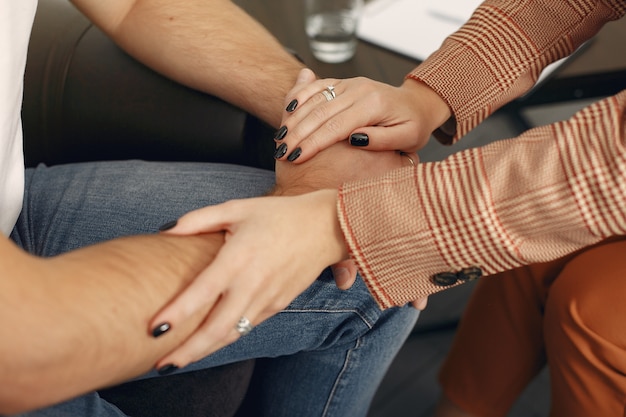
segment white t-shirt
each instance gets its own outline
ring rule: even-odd
[[[22,142],[21,110],[23,94],[23,80],[29,39],[38,0],[0,0],[0,232],[7,235],[11,232],[21,209],[24,189],[24,168]]]

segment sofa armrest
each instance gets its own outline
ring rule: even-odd
[[[235,163],[269,168],[273,168],[271,129],[245,112],[215,97],[190,89],[171,81],[140,64],[120,49],[66,0],[40,0],[29,47],[22,115],[23,120],[26,164],[30,167],[42,162],[49,165],[90,160],[129,159],[203,161]]]

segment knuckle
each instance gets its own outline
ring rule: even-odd
[[[306,127],[303,125],[297,125],[292,129],[291,129],[288,140],[289,140],[290,145],[293,144],[297,144],[304,140],[307,134],[305,132]]]
[[[320,105],[322,106],[316,106],[311,112],[311,117],[315,120],[319,122],[322,122],[326,120],[328,115],[327,111],[326,106]]]
[[[377,107],[382,108],[387,105],[387,100],[388,96],[379,91],[378,90],[375,94],[375,102]]]
[[[235,336],[234,327],[229,324],[225,323],[220,323],[220,325],[215,328],[211,330],[211,333],[206,335],[207,338],[213,339],[221,342],[225,342],[229,340]]]
[[[385,103],[385,101],[386,95],[381,92],[381,91],[377,89],[369,92],[369,100],[368,100],[372,109],[379,109],[383,107]]]
[[[226,338],[224,340],[224,344],[223,346],[221,345],[219,346],[220,348],[224,346],[231,344],[235,342],[241,337],[242,337],[239,333],[235,332],[230,332]]]
[[[306,139],[306,145],[308,152],[311,152],[316,153],[323,149],[324,147],[324,142],[319,135],[313,135]]]
[[[288,306],[291,301],[288,296],[278,289],[274,289],[270,291],[267,291],[263,298],[264,298],[262,311],[264,316],[272,316],[282,311]]]
[[[331,118],[331,119],[327,121],[324,125],[325,129],[331,134],[335,134],[341,131],[342,123],[338,120],[335,118]]]
[[[265,311],[268,315],[269,316],[273,316],[278,313],[282,311],[286,306],[287,308],[288,302],[286,305],[283,301],[274,300],[269,304],[265,310]]]
[[[266,310],[268,312],[272,315],[276,314],[283,310],[290,304],[291,300],[287,295],[283,294],[277,294],[272,298],[267,307]]]
[[[326,98],[325,97],[321,92],[321,88],[320,90],[315,92],[310,99],[315,106],[317,106],[326,102],[327,102]]]

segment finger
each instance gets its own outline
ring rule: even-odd
[[[167,365],[174,364],[178,367],[185,366],[190,363],[199,360],[247,335],[238,330],[238,322],[244,318],[250,322],[250,330],[267,318],[275,314],[277,310],[268,313],[261,310],[273,302],[259,286],[262,281],[244,279],[232,279],[233,284],[221,296],[202,324],[188,340],[183,344],[163,358],[157,363],[157,368]],[[245,277],[250,275],[243,274],[240,276]]]
[[[177,220],[171,221],[159,227],[159,231],[165,233],[179,235],[185,235],[212,232],[224,230],[226,225],[231,222],[223,215],[231,212],[220,204],[216,206],[206,207],[187,213]]]
[[[225,295],[214,307],[206,317],[204,321],[188,339],[173,351],[169,353],[156,363],[156,368],[159,369],[172,364],[179,368],[186,366],[191,363],[197,361],[221,348],[234,342],[242,336],[237,330],[237,324],[242,317],[246,317],[246,304],[242,296],[235,300],[233,296]],[[251,325],[254,325],[251,320]]]
[[[349,134],[349,141],[351,145],[374,151],[388,151],[397,150],[409,153],[415,153],[419,148],[419,144],[417,138],[418,133],[414,126],[409,123],[403,123],[403,124],[391,126],[371,126],[356,129]]]
[[[290,113],[296,110],[299,103],[297,96],[300,91],[308,84],[315,82],[317,78],[314,72],[308,68],[303,68],[299,73],[296,82],[292,88],[287,94],[285,98],[285,112]]]
[[[372,109],[365,100],[358,100],[360,92],[353,88],[329,102],[317,104],[317,100],[311,100],[312,104],[306,103],[301,113],[289,121],[292,131],[284,139],[284,143],[288,150],[283,158],[296,163],[301,163],[305,162],[321,151],[336,143],[347,139],[354,130],[354,126],[368,126],[376,122],[376,111]],[[298,151],[297,157],[290,158],[290,153]]]
[[[288,121],[287,125],[293,127],[310,117],[311,113],[315,111],[320,106],[330,106],[336,104],[337,98],[343,93],[342,83],[337,81],[333,88],[334,99],[329,93],[328,86],[334,80],[322,80],[307,85],[300,90],[297,95],[297,99],[299,103],[297,110],[288,116]],[[343,103],[344,108],[347,105]],[[345,102],[347,100],[340,100]]]
[[[182,235],[197,234],[230,230],[230,226],[242,219],[242,214],[250,202],[245,199],[240,200],[231,200],[217,205],[204,207],[187,213],[177,220],[175,225],[165,231],[168,233]]]
[[[386,122],[379,108],[384,108],[384,94],[377,90],[378,85],[372,85],[359,79],[345,80],[337,85],[337,98],[325,103],[322,97],[313,98],[304,104],[299,113],[291,118],[286,125],[291,131],[283,136],[283,143],[287,150],[281,158],[297,163],[305,162],[324,149],[351,136],[352,145],[365,147],[372,143],[372,150],[384,150],[409,149],[415,147],[417,132],[412,121],[386,127],[378,124]],[[375,143],[369,140],[369,135],[373,135],[378,139]],[[354,130],[357,125],[366,127]],[[398,136],[407,139],[403,141],[398,140]],[[318,84],[312,84],[308,88]],[[359,138],[364,140],[354,140]]]
[[[155,337],[161,337],[164,333],[176,328],[182,323],[184,323],[203,310],[208,311],[217,301],[223,289],[223,283],[216,281],[211,281],[206,278],[206,269],[155,316],[150,322],[151,334]]]
[[[318,79],[311,79],[311,74],[301,72],[294,87],[287,95],[286,102],[288,105],[295,98],[298,102],[298,106],[288,113],[297,114],[302,108],[303,104],[314,98],[318,100],[328,101],[322,93],[329,85],[335,88],[342,82],[337,79],[331,78],[316,80]]]
[[[336,90],[340,81],[333,79],[327,79],[308,82],[311,79],[307,79],[293,88],[286,98],[287,102],[281,123],[281,129],[287,128],[282,136],[276,131],[275,140],[281,140],[289,129],[297,125],[308,116],[309,112],[316,106],[330,102],[324,92],[331,83]],[[334,96],[338,95],[337,89]]]
[[[330,267],[331,268],[336,284],[339,289],[346,290],[350,288],[354,283],[356,279],[357,272],[357,268],[355,263],[351,260],[347,260],[338,263]]]
[[[355,117],[348,123],[343,123],[349,115],[344,115],[349,109],[352,102],[348,99],[326,102],[323,98],[309,101],[305,104],[306,108],[299,115],[299,119],[292,119],[281,128],[282,134],[278,136],[283,140],[274,156],[278,160],[286,160],[294,163],[299,158],[300,162],[304,162],[320,151],[342,140],[346,139],[355,122],[359,120],[360,116],[357,112]],[[307,146],[301,146],[306,142]],[[321,99],[324,102],[318,103]]]
[[[291,162],[302,163],[308,160],[321,151],[347,138],[355,123],[359,123],[361,116],[351,111],[349,100],[333,102],[315,106],[306,119],[295,125],[283,144],[287,149],[284,156],[278,159],[287,160]]]
[[[198,275],[187,287],[182,289],[180,293],[160,311],[156,315],[150,322],[150,329],[154,337],[160,337],[165,332],[176,328],[201,312],[205,312],[213,308],[226,289],[227,285],[234,277],[245,276],[243,270],[247,264],[238,264],[228,263],[223,259],[234,259],[230,245],[224,245],[213,262]],[[220,271],[219,275],[214,271]]]
[[[425,309],[427,307],[428,297],[424,297],[416,300],[411,303],[416,309],[420,310],[420,311]]]

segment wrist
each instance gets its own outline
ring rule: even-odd
[[[349,254],[348,247],[339,221],[338,210],[338,190],[334,189],[323,189],[307,194],[313,198],[315,202],[312,206],[311,210],[313,210],[321,216],[322,220],[320,224],[328,225],[327,235],[331,238],[327,245],[328,249],[332,252],[332,264],[349,258]]]
[[[294,196],[309,193],[323,189],[328,189],[337,188],[343,181],[335,176],[329,176],[328,172],[329,168],[329,162],[328,158],[323,158],[324,150],[320,155],[305,164],[299,165],[284,161],[276,161],[275,172],[276,170],[276,183],[270,194],[274,196]]]
[[[338,190],[334,189],[318,189],[307,186],[291,186],[284,188],[277,185],[269,195],[276,196],[289,196],[298,198],[306,201],[307,212],[311,213],[309,220],[319,232],[318,235],[327,242],[323,246],[327,256],[320,254],[332,264],[347,259],[349,255],[348,247],[339,221],[337,204],[338,198]]]
[[[425,114],[424,120],[427,125],[427,130],[431,133],[446,126],[446,132],[450,130],[449,124],[454,121],[453,114],[447,102],[434,90],[426,84],[419,80],[408,77],[400,87],[410,92],[414,96],[420,98],[417,102],[421,104],[421,114]]]

